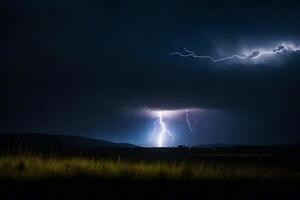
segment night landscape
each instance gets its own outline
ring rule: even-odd
[[[0,5],[0,42],[0,84],[0,199],[298,199],[300,195],[300,102],[300,2],[295,0],[274,0],[270,1],[248,0],[243,1],[231,0],[159,0],[108,1],[104,0],[75,1],[67,0],[1,0]]]

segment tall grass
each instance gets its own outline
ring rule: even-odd
[[[299,171],[288,171],[277,168],[256,166],[254,165],[231,165],[219,163],[199,162],[190,163],[162,162],[146,162],[142,161],[138,162],[133,162],[117,160],[101,160],[81,158],[46,158],[35,156],[6,156],[0,158],[0,179],[41,179],[58,177],[62,177],[66,178],[71,177],[86,176],[100,178],[118,178],[141,179],[170,179],[174,180],[189,179],[246,179],[291,179],[300,178],[300,174]]]

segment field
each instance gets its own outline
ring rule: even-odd
[[[117,198],[144,199],[148,198],[169,199],[201,198],[206,199],[256,199],[260,198],[271,199],[283,199],[298,194],[300,175],[298,157],[279,155],[257,155],[204,153],[200,150],[190,150],[173,148],[167,149],[109,149],[105,148],[96,152],[94,149],[89,157],[88,151],[80,155],[48,154],[50,155],[26,154],[2,155],[0,159],[0,175],[2,195],[5,199],[29,199],[102,198],[106,199]],[[140,159],[143,154],[148,159]],[[174,155],[178,155],[178,159],[176,160]],[[190,156],[194,154],[199,157]]]
[[[2,179],[15,180],[37,180],[51,178],[55,177],[60,178],[77,177],[81,177],[85,176],[90,177],[110,179],[117,179],[121,178],[141,180],[157,180],[161,179],[170,180],[190,180],[213,179],[232,180],[236,179],[273,180],[285,180],[300,179],[300,171],[296,170],[289,170],[289,171],[276,167],[264,167],[257,165],[233,165],[218,163],[211,163],[206,161],[200,162],[145,162],[144,160],[132,162],[117,160],[101,160],[78,158],[63,158],[65,159],[51,158],[43,159],[42,157],[26,156],[21,156],[19,157],[4,157],[0,158],[0,176]]]
[[[298,146],[244,146],[191,148],[182,147],[178,148],[151,148],[127,147],[115,145],[115,147],[95,147],[100,143],[83,139],[85,138],[37,135],[19,135],[15,136],[0,137],[0,185],[1,199],[290,199],[299,195],[300,187],[300,150]]]

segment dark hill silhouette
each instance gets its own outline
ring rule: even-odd
[[[133,144],[121,143],[116,143],[103,140],[95,139],[90,138],[81,136],[61,135],[52,135],[37,133],[2,133],[0,136],[0,144],[3,148],[3,146],[12,146],[16,147],[18,145],[27,146],[46,147],[106,147],[129,148],[134,148],[139,147]]]
[[[237,146],[238,145],[232,144],[225,144],[221,143],[218,143],[214,144],[204,144],[193,146],[195,148],[225,148]]]

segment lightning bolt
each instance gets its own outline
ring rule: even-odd
[[[284,51],[294,52],[296,51],[300,51],[300,48],[299,48],[292,44],[282,44],[281,46],[280,44],[277,48],[270,51],[255,50],[250,53],[246,55],[241,55],[235,54],[227,57],[219,58],[218,59],[207,55],[198,55],[191,51],[184,48],[184,53],[178,52],[174,52],[169,55],[177,55],[183,57],[190,57],[200,59],[204,59],[209,60],[215,63],[224,61],[228,61],[233,59],[248,60],[254,60],[264,55],[274,55],[278,53],[280,53]]]
[[[169,131],[168,126],[166,120],[165,122],[166,118],[173,118],[180,117],[180,119],[182,115],[184,115],[187,129],[189,130],[189,132],[193,133],[192,124],[193,121],[195,121],[191,112],[196,110],[192,108],[185,108],[187,109],[167,110],[156,110],[151,113],[154,114],[156,120],[155,122],[155,126],[151,137],[154,138],[154,141],[157,147],[161,147],[166,146],[166,141],[170,136],[172,140],[173,139],[174,139],[172,135],[170,129]]]
[[[187,126],[191,133],[193,132],[190,121],[189,117],[189,113],[188,109],[185,109],[185,115]]]
[[[159,113],[158,111],[158,116],[160,128],[160,131],[157,138],[157,143],[158,147],[162,147],[163,145],[164,140],[166,135],[172,136],[171,135],[171,134],[166,125],[164,121],[163,120],[163,113],[161,110]]]
[[[228,60],[235,58],[245,59],[246,57],[238,55],[233,55],[231,56],[218,59],[216,59],[210,56],[204,55],[197,55],[193,52],[188,50],[185,48],[184,47],[185,55],[184,53],[176,52],[171,53],[170,55],[178,55],[182,57],[191,57],[201,59],[206,59],[216,63],[217,62]]]

